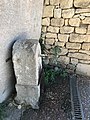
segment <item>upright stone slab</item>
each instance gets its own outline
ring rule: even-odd
[[[39,83],[39,77],[41,72],[42,66],[42,60],[40,54],[41,56],[41,48],[38,40],[33,39],[33,40],[28,39],[26,40],[19,40],[14,43],[13,50],[13,59],[14,69],[16,77],[17,82],[16,87],[17,95],[16,100],[20,103],[22,103],[23,102],[32,106],[32,108],[37,109],[38,107],[38,103],[40,95],[40,85],[38,85]]]
[[[13,88],[14,88],[14,85],[13,80],[14,82],[13,75],[11,61],[11,47],[14,41],[20,39],[35,39],[39,40],[41,32],[41,20],[42,16],[43,0],[0,0],[0,86],[1,84],[0,91],[0,103],[4,101],[10,94]]]

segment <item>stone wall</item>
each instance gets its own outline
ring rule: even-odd
[[[50,51],[50,49],[56,45],[60,46],[61,48],[61,53],[59,53],[60,55],[58,59],[61,63],[64,63],[65,67],[69,68],[73,68],[73,65],[75,69],[73,70],[76,71],[78,73],[88,75],[90,76],[90,0],[45,0],[44,5],[43,15],[42,22],[42,37],[46,46],[47,50]],[[50,59],[50,56],[49,57]]]

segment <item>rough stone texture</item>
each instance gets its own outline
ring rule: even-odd
[[[86,9],[76,9],[75,13],[79,14],[80,13],[86,13],[90,12],[90,8]]]
[[[49,26],[47,29],[48,32],[57,33],[59,32],[59,27],[57,27]]]
[[[66,42],[66,48],[71,49],[80,49],[81,48],[81,44],[77,43],[72,43],[68,42],[67,44]]]
[[[49,5],[49,0],[45,0],[45,5]]]
[[[62,10],[62,17],[65,18],[72,18],[74,14],[74,9],[65,9],[67,10]]]
[[[70,49],[68,50],[70,54],[70,52],[73,53],[78,52],[78,50],[74,49]]]
[[[46,36],[46,38],[57,38],[57,34],[53,33],[47,33]]]
[[[49,51],[48,52],[48,57],[50,53],[51,55],[51,47],[60,46],[61,50],[62,50],[61,53],[58,53],[60,56],[61,57],[63,58],[61,62],[60,60],[58,61],[64,64],[65,62],[65,65],[67,60],[67,63],[72,65],[72,64],[76,66],[77,65],[80,63],[85,64],[90,64],[90,0],[49,0],[49,2],[45,2],[44,6],[50,6],[54,7],[53,10],[53,15],[52,17],[48,17],[50,21],[46,29],[44,34],[42,34],[44,42],[45,41],[46,41],[46,45]],[[76,67],[74,70],[75,73],[76,69]],[[66,57],[65,59],[64,61],[64,57]],[[45,26],[44,24],[43,27]]]
[[[61,47],[64,47],[65,43],[66,42],[55,42],[56,47],[57,45]]]
[[[42,27],[42,32],[45,33],[46,33],[47,29],[47,27],[45,26]]]
[[[83,43],[82,48],[82,49],[89,50],[90,50],[90,43]]]
[[[59,41],[66,42],[68,42],[69,35],[65,34],[58,34],[58,37]]]
[[[79,60],[79,63],[90,64],[90,61],[88,60],[89,61],[85,60]]]
[[[60,50],[62,51],[58,54],[61,55],[66,55],[68,53],[68,49],[64,48]]]
[[[69,20],[67,19],[65,19],[65,25],[66,27],[69,23]]]
[[[78,63],[78,59],[72,58],[71,59],[71,63],[75,65],[79,64]]]
[[[63,64],[67,64],[65,65],[69,64],[70,60],[69,61],[69,57],[64,56],[60,56],[58,59],[58,61],[62,63]]]
[[[69,53],[68,56],[69,57],[80,59],[85,60],[90,60],[90,56],[86,54],[80,53]]]
[[[81,50],[83,49],[79,50],[80,53],[84,53],[88,55],[90,55],[90,51],[88,50]]]
[[[90,76],[90,65],[84,64],[79,63],[77,66],[76,73],[81,74],[87,75]]]
[[[41,53],[40,44],[39,46],[38,40],[19,40],[15,42],[13,48],[13,61],[15,73],[17,80],[17,84],[26,85],[38,85],[38,83],[40,71],[42,68],[42,63],[40,55]]]
[[[50,24],[50,18],[44,18],[42,21],[42,25],[47,26],[51,25]]]
[[[54,18],[61,18],[61,9],[60,8],[58,9],[54,9]]]
[[[79,26],[80,24],[80,19],[78,18],[72,18],[69,20],[69,24],[72,26]]]
[[[86,32],[86,28],[82,27],[79,27],[75,28],[75,30],[76,33],[85,34]]]
[[[30,39],[25,40],[19,40],[14,43],[13,50],[13,61],[15,74],[17,82],[16,87],[17,94],[16,99],[18,102],[28,104],[32,106],[32,108],[37,109],[38,107],[38,102],[40,95],[40,84],[38,87],[39,81],[39,77],[41,72],[42,66],[42,61],[40,56],[41,54],[41,50],[40,45],[38,41],[39,40],[32,39]]]
[[[87,35],[88,34],[90,34],[90,25],[88,25]]]
[[[90,0],[74,0],[74,5],[75,7],[84,8],[90,7]]]
[[[74,27],[64,26],[65,27],[60,27],[60,33],[72,33],[74,31]]]
[[[71,34],[70,37],[70,42],[80,42],[78,43],[86,42],[90,42],[90,35],[83,35],[75,34]]]
[[[43,17],[53,17],[53,12],[54,6],[45,6],[43,10]]]
[[[54,39],[46,39],[45,42],[46,40],[46,44],[48,44],[53,45],[55,41]]]
[[[37,3],[37,0],[18,0],[19,1],[13,0],[1,0],[0,3],[0,56],[0,86],[1,84],[0,91],[0,103],[4,101],[10,94],[12,90],[14,87],[14,80],[12,72],[13,70],[11,62],[11,47],[14,41],[18,39],[26,39],[28,38],[33,39],[37,39],[39,40],[41,32],[41,20],[43,4],[43,0],[39,0]],[[37,13],[38,10],[38,15]]]
[[[50,0],[50,4],[53,5],[59,5],[60,1],[61,0]]]
[[[62,9],[71,8],[73,5],[73,0],[60,0],[60,6]]]
[[[20,85],[16,85],[17,95],[17,97],[15,99],[21,104],[22,103],[26,103],[27,105],[31,105],[33,109],[38,109],[39,108],[38,104],[40,96],[40,85],[36,86],[30,86]]]
[[[83,21],[82,19],[82,23],[85,24],[90,24],[90,17],[86,17]]]
[[[60,18],[62,19],[57,18],[56,20],[56,18],[52,18],[51,21],[51,25],[54,26],[58,26],[59,27],[64,25],[64,19]]]

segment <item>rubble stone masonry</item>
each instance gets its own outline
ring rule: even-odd
[[[74,66],[75,68],[74,72],[87,75],[90,76],[90,0],[45,0],[44,3],[43,15],[42,20],[42,37],[46,46],[47,50],[50,51],[50,49],[56,45],[59,45],[61,48],[61,53],[59,53],[60,57],[59,55],[58,61],[59,61],[64,64],[65,67],[68,68],[68,66]]]

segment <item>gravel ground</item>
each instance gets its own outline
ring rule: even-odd
[[[25,106],[20,109],[13,105],[12,101],[9,102],[9,105],[8,102],[5,108],[5,113],[6,117],[2,120],[71,120],[70,118],[71,114],[71,110],[70,93],[69,81],[68,79],[62,80],[59,78],[58,77],[59,82],[57,84],[49,85],[46,89],[46,90],[41,96],[40,105],[40,109],[38,110],[34,110],[29,107],[25,107]],[[77,75],[77,80],[80,94],[81,98],[81,101],[83,109],[84,116],[84,120],[90,120],[90,77],[83,76],[79,75]]]
[[[83,76],[79,76],[78,74],[77,78],[79,90],[80,91],[81,101],[83,109],[84,116],[84,120],[90,120],[90,77]]]
[[[63,83],[62,81],[58,84],[50,85],[52,86],[47,87],[45,92],[43,96],[42,94],[42,98],[40,104],[41,102],[40,107],[40,109],[38,110],[27,109],[23,114],[23,117],[22,115],[21,120],[68,120],[68,115],[70,114],[68,114],[70,111],[70,97],[69,84],[68,80],[63,80]]]
[[[40,109],[38,110],[34,110],[28,107],[27,108],[17,109],[17,107],[13,106],[13,104],[11,103],[7,106],[5,112],[6,110],[6,118],[3,120],[69,120],[69,118],[71,111],[70,95],[69,84],[69,80],[66,79],[64,80],[57,79],[60,81],[56,84],[54,84],[47,87],[45,92],[46,93],[42,94],[40,102]]]

